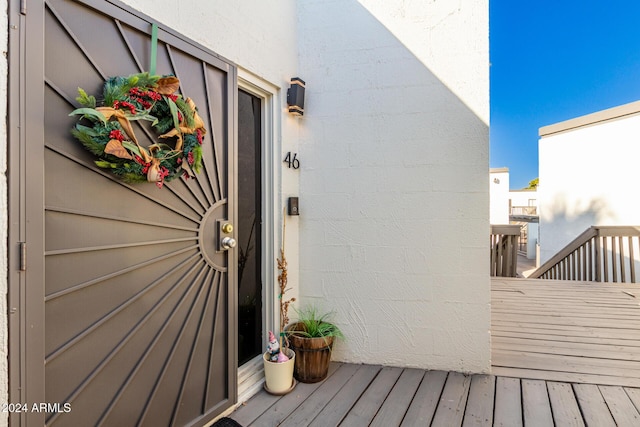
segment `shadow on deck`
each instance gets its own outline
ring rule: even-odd
[[[273,396],[261,391],[229,416],[244,426],[441,426],[489,426],[556,425],[631,426],[640,425],[640,302],[640,286],[584,282],[571,282],[494,278],[492,282],[492,375],[465,375],[460,373],[376,366],[333,363],[329,377],[320,384],[300,384],[287,396]]]

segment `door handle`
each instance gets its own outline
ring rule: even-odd
[[[220,242],[220,245],[223,250],[228,250],[234,248],[237,244],[236,240],[234,238],[230,237],[226,236],[228,237],[223,237]]]

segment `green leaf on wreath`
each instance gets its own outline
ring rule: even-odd
[[[184,118],[184,122],[188,128],[193,128],[195,125],[194,117],[194,113],[188,105],[183,98],[179,98],[175,101],[176,105],[182,113]]]
[[[96,141],[89,133],[82,130],[76,129],[71,130],[72,135],[78,139],[83,145],[83,146],[93,154],[97,156],[103,155],[105,146]]]
[[[152,122],[151,125],[154,126],[158,123],[158,119],[156,117],[149,114],[137,114],[131,116],[127,115],[127,117],[129,121],[142,120],[146,120]]]
[[[173,119],[173,124],[175,129],[179,129],[180,128],[178,116],[178,109],[175,103],[169,98],[165,96],[164,98],[169,106],[170,111]]]
[[[82,88],[78,88],[78,91],[79,95],[76,99],[80,104],[86,107],[91,108],[95,108],[96,106],[96,98],[93,96],[89,96]]]
[[[202,149],[200,145],[198,145],[193,148],[194,161],[193,166],[193,170],[197,173],[199,173],[201,169],[203,153],[202,155]]]
[[[85,126],[78,124],[76,126],[77,131],[81,132],[81,133],[90,137],[96,137],[101,135],[101,133],[100,132],[95,130],[94,128]]]
[[[124,181],[128,183],[133,183],[146,182],[147,180],[146,176],[141,175],[134,173],[124,173],[121,175]]]
[[[112,163],[107,161],[99,160],[95,161],[95,163],[98,167],[105,168],[111,168],[113,169],[117,167],[117,164]]]
[[[107,120],[105,116],[100,112],[95,109],[91,108],[78,108],[70,113],[69,116],[76,115],[82,115],[85,117],[94,117],[100,120],[103,124],[107,125]]]
[[[136,145],[130,142],[126,141],[122,141],[122,145],[128,150],[132,152],[137,155],[137,156],[142,157],[140,150]]]

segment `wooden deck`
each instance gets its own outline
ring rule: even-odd
[[[556,281],[535,279],[515,279],[493,278],[492,283],[492,369],[493,375],[584,383],[640,387],[640,285],[587,282]]]
[[[332,363],[329,378],[318,384],[299,384],[286,396],[273,396],[261,391],[229,416],[244,426],[451,426],[640,426],[640,286],[496,278],[492,280],[492,375],[465,375],[460,373],[363,365]]]

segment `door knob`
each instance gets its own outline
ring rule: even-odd
[[[226,237],[222,238],[220,243],[223,250],[227,250],[231,249],[235,247],[237,243],[235,239],[231,237]]]

